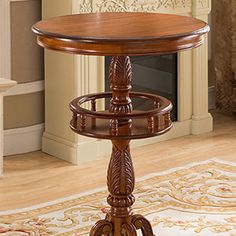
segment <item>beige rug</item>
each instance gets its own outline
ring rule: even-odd
[[[135,193],[136,201],[134,208],[135,213],[146,215],[147,218],[151,220],[156,236],[227,236],[236,236],[236,164],[220,161],[215,159],[206,162],[196,163],[190,165],[160,173],[155,173],[144,177],[138,180]],[[26,236],[24,235],[39,236],[57,235],[64,236],[87,236],[90,228],[94,222],[104,217],[101,209],[106,208],[106,188],[104,188],[54,201],[29,208],[10,211],[0,212],[0,236]]]

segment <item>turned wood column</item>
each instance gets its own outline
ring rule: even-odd
[[[108,170],[107,179],[108,189],[110,193],[107,200],[111,207],[110,211],[111,221],[114,223],[119,221],[118,227],[115,227],[114,234],[118,236],[122,230],[122,225],[129,224],[131,223],[131,219],[132,211],[131,207],[135,201],[132,193],[134,189],[134,185],[135,179],[134,174],[134,170],[130,153],[130,148],[129,146],[130,140],[112,140],[113,145],[111,158]],[[116,56],[112,58],[110,66],[109,75],[112,93],[112,98],[110,102],[110,107],[109,111],[113,113],[127,114],[132,112],[132,103],[129,94],[131,87],[132,75],[132,71],[130,59],[128,56]],[[118,120],[118,132],[126,134],[129,133],[130,125],[131,125],[129,120]]]

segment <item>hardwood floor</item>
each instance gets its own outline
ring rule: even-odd
[[[86,191],[106,185],[106,171],[109,160],[107,157],[92,163],[81,166],[75,166],[48,155],[41,152],[31,153],[4,158],[4,175],[0,180],[0,211],[25,207],[53,200]],[[189,136],[134,149],[132,152],[133,159],[136,171],[136,177],[140,177],[149,173],[162,171],[192,162],[207,160],[213,158],[236,162],[236,118],[218,113],[214,113],[215,124],[214,127],[214,132],[197,136]]]

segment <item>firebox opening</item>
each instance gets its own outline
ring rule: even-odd
[[[173,122],[177,120],[177,79],[177,53],[173,54],[157,56],[136,56],[130,57],[132,62],[133,72],[132,91],[139,92],[150,93],[160,95],[165,97],[169,99],[173,103],[172,118]],[[150,109],[151,105],[148,101],[146,102],[142,100],[137,99],[132,101],[134,109],[141,110],[146,110]],[[111,57],[105,57],[105,91],[110,91],[110,86],[108,77],[109,75],[109,68]],[[104,103],[107,110],[109,106],[109,99]]]

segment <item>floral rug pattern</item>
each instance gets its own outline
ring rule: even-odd
[[[182,236],[236,236],[236,164],[213,159],[208,161],[193,164],[160,173],[154,173],[137,180],[135,193],[136,201],[133,208],[136,213],[145,215],[151,222],[153,226],[155,234],[159,236],[170,236],[178,234]],[[106,188],[94,190],[94,191],[76,195],[51,202],[28,208],[11,211],[0,212],[0,236],[7,236],[87,236],[92,225],[98,220],[104,218],[104,213],[108,207],[106,200],[107,193]]]

